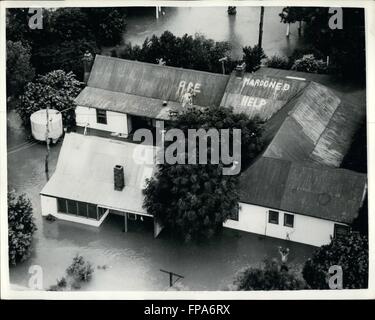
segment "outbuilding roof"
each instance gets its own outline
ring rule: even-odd
[[[70,133],[65,135],[55,172],[41,191],[41,195],[63,198],[90,203],[116,210],[147,215],[143,207],[143,197],[142,190],[145,185],[145,180],[152,176],[154,168],[154,147],[130,143],[93,136],[87,136],[80,134]],[[115,191],[114,186],[114,168],[117,164],[124,166],[125,186],[122,191]]]
[[[240,202],[248,203],[276,209],[344,223],[351,223],[358,215],[358,210],[361,208],[366,190],[367,182],[366,175],[347,170],[314,165],[309,163],[301,163],[265,157],[260,157],[252,166],[240,176]]]

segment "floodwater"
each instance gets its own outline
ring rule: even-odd
[[[242,47],[247,46],[253,46],[258,43],[260,12],[260,7],[243,7],[237,6],[237,15],[227,15],[227,7],[162,7],[162,13],[157,20],[155,8],[142,9],[134,8],[130,11],[127,20],[127,27],[124,37],[124,41],[140,45],[143,43],[146,37],[150,37],[154,34],[160,36],[166,29],[179,37],[186,33],[193,36],[196,33],[200,33],[216,41],[227,41],[231,43],[232,47],[232,58],[242,58]],[[290,55],[294,49],[303,45],[303,41],[298,35],[298,24],[292,24],[290,30],[290,36],[286,38],[286,25],[280,22],[279,14],[282,10],[282,7],[265,7],[264,15],[263,34],[263,48],[267,56],[271,56],[275,54],[282,55]]]
[[[123,221],[120,216],[109,216],[100,228],[96,228],[63,221],[48,222],[40,215],[40,200],[39,193],[46,182],[44,170],[45,145],[27,143],[28,136],[20,125],[20,121],[15,112],[9,111],[8,117],[8,185],[19,193],[25,192],[31,198],[34,209],[34,215],[38,229],[35,234],[32,256],[26,261],[10,268],[10,282],[18,286],[27,287],[29,278],[28,270],[31,265],[40,265],[43,270],[44,288],[48,288],[64,275],[65,271],[76,254],[81,254],[94,265],[95,271],[92,280],[80,290],[167,290],[169,283],[168,275],[160,271],[161,268],[184,276],[179,285],[185,290],[222,290],[232,283],[235,272],[248,265],[259,265],[265,257],[279,258],[278,246],[286,246],[290,248],[290,264],[301,265],[311,254],[313,247],[226,229],[219,236],[203,244],[186,244],[176,241],[163,231],[157,240],[153,238],[152,224],[137,221],[130,224],[128,233],[122,233]],[[61,143],[51,148],[49,167],[52,174],[55,168]],[[106,265],[106,270],[96,267]]]

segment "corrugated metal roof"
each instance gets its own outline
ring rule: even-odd
[[[366,186],[366,175],[353,172],[348,170],[317,166],[306,163],[300,163],[265,157],[260,157],[253,166],[241,175],[240,182],[240,201],[243,202],[286,211],[344,223],[350,223],[357,217],[359,208],[361,207]]]
[[[154,147],[141,145],[92,136],[71,133],[65,135],[55,172],[40,194],[86,202],[123,211],[146,214],[146,211],[142,208],[143,202],[142,189],[146,178],[151,178],[153,171]],[[114,191],[114,175],[113,171],[115,164],[124,166],[125,186],[122,191]]]
[[[317,83],[311,82],[299,95],[286,106],[289,111],[281,110],[265,125],[266,136],[270,142],[264,153],[264,156],[293,161],[310,161],[334,167],[338,167],[350,145],[352,136],[357,128],[361,118],[362,113],[359,108],[350,111],[347,104],[343,103],[331,90]],[[269,131],[274,135],[272,139]]]
[[[254,72],[254,75],[260,76],[279,77],[285,77],[283,78],[290,77],[302,78],[308,81],[313,81],[328,86],[332,83],[332,78],[330,75],[324,74],[310,73],[292,70],[279,69],[266,67],[263,67]]]
[[[195,95],[193,98],[193,104],[201,106],[206,106],[219,105],[228,80],[230,76],[218,74],[159,65],[110,57],[106,56],[96,55],[88,83],[88,87],[96,88],[133,95],[169,101],[180,102],[183,94],[187,89],[190,84],[195,91]]]
[[[288,79],[280,77],[260,75],[247,73],[242,77],[238,77],[233,73],[230,78],[222,99],[221,105],[227,107],[232,107],[237,112],[242,112],[247,114],[251,119],[257,117],[263,120],[267,120],[280,109],[297,94],[306,87],[308,83],[304,81]]]
[[[82,106],[89,107],[134,115],[164,120],[169,120],[169,111],[179,111],[183,109],[182,104],[168,100],[167,106],[163,106],[163,100],[138,96],[130,94],[116,92],[90,87],[86,87],[81,92],[76,99],[77,105]]]

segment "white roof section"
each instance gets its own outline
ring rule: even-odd
[[[52,177],[41,191],[42,195],[57,197],[90,203],[116,210],[147,215],[146,210],[142,209],[143,199],[142,189],[145,185],[145,180],[151,177],[154,169],[155,147],[104,138],[73,133],[65,134],[64,142],[61,149],[56,169]],[[117,164],[124,166],[125,186],[122,191],[115,191],[114,186],[114,168]]]

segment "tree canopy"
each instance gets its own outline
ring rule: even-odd
[[[244,47],[243,50],[243,60],[246,64],[246,71],[249,72],[253,72],[259,69],[261,65],[261,61],[267,57],[264,52],[262,48],[261,47],[260,49],[258,45],[253,46],[255,47],[248,46]]]
[[[14,265],[25,260],[30,256],[30,252],[33,235],[36,230],[36,226],[34,222],[32,205],[29,199],[24,195],[17,195],[13,190],[8,193],[8,234],[9,256],[9,263]]]
[[[237,290],[251,291],[249,290],[299,290],[306,289],[306,284],[302,278],[295,271],[290,268],[287,270],[281,270],[280,264],[274,260],[268,260],[266,259],[262,267],[258,268],[250,267],[246,268],[238,273],[234,282],[234,285]]]
[[[81,90],[81,83],[77,80],[72,72],[67,73],[61,70],[55,70],[45,75],[37,77],[35,81],[27,84],[24,93],[21,97],[21,102],[19,106],[17,106],[17,110],[22,120],[24,125],[29,126],[29,117],[34,112],[47,107],[60,111],[68,109],[72,111],[63,113],[63,120],[67,126],[74,124],[74,116],[75,98]]]
[[[197,33],[193,36],[186,34],[179,38],[169,31],[165,31],[160,37],[154,35],[150,38],[146,38],[142,46],[128,44],[117,53],[113,53],[120,57],[126,59],[144,61],[142,62],[157,63],[161,59],[169,66],[179,67],[217,73],[222,73],[222,65],[219,59],[227,56],[226,69],[226,73],[232,72],[232,68],[229,56],[231,47],[228,42],[217,42]]]
[[[330,19],[334,13],[330,13],[328,7],[285,7],[280,15],[282,23],[292,23],[298,21],[304,21],[304,37],[307,43],[311,44],[315,49],[319,51],[325,56],[330,56],[330,72],[334,74],[338,74],[347,79],[365,80],[366,71],[365,56],[365,37],[364,10],[361,8],[342,8],[342,13],[343,28],[332,29],[329,24]]]
[[[150,214],[154,215],[155,219],[159,221],[168,229],[186,241],[210,238],[222,227],[222,223],[230,217],[235,217],[238,213],[238,196],[237,191],[238,175],[223,175],[223,165],[221,161],[217,164],[211,163],[212,143],[208,143],[208,164],[159,164],[156,174],[150,179],[144,192],[145,196],[144,206]],[[250,120],[243,114],[234,114],[232,110],[221,107],[212,107],[203,109],[190,108],[175,117],[170,124],[170,128],[180,128],[185,134],[186,146],[189,142],[187,133],[188,129],[229,129],[232,136],[234,129],[241,129],[241,141],[242,147],[241,151],[244,155],[243,164],[254,158],[261,148],[260,137],[260,130],[256,122]],[[198,158],[201,150],[197,148],[196,158]],[[189,157],[185,152],[182,157]]]
[[[31,30],[28,26],[28,19],[31,15],[28,13],[28,9],[7,9],[7,39],[14,41],[21,41],[28,44],[31,48],[32,57],[31,61],[38,75],[57,69],[62,69],[67,72],[73,71],[77,75],[79,80],[83,78],[83,65],[82,60],[83,54],[87,49],[93,54],[99,53],[101,47],[119,44],[122,40],[122,35],[126,26],[126,8],[59,8],[56,10],[43,9],[43,29],[37,29]]]
[[[367,288],[368,284],[368,238],[352,231],[350,234],[342,237],[338,237],[333,239],[330,244],[322,246],[315,251],[311,259],[307,260],[303,269],[303,277],[312,289],[329,289],[327,280],[328,276],[329,268],[334,265],[341,266],[343,273],[343,289],[354,289]]]
[[[7,44],[7,55],[6,68],[7,90],[7,96],[17,96],[22,93],[24,88],[25,84],[33,79],[35,71],[30,62],[31,53],[30,52],[31,48],[26,44],[24,44],[20,41],[14,42],[8,39]]]

